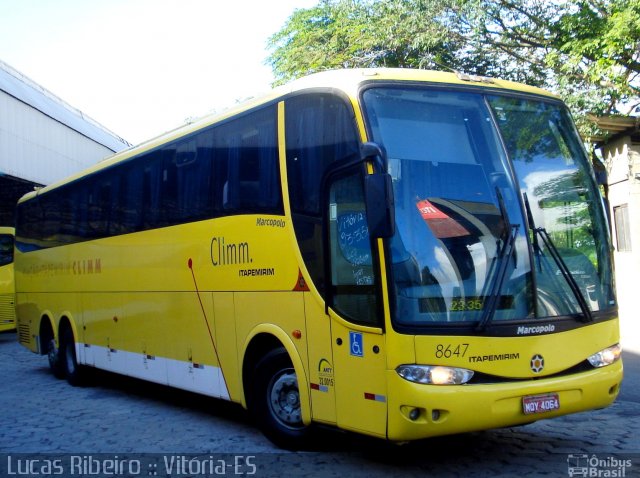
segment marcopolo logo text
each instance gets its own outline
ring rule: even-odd
[[[537,334],[550,333],[555,331],[555,325],[547,324],[548,325],[534,326],[519,326],[517,329],[517,335],[524,335]]]

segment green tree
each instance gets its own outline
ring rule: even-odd
[[[437,19],[446,13],[444,2],[423,0],[321,0],[316,7],[296,10],[282,29],[269,39],[270,55],[267,62],[272,66],[277,85],[312,72],[335,68],[374,67],[378,66],[391,67],[433,68],[439,65],[457,66],[456,52],[464,46],[460,41],[465,39],[448,35]]]
[[[502,77],[521,81],[524,75],[526,82],[551,89],[561,95],[579,118],[582,133],[588,134],[594,126],[587,124],[586,113],[627,113],[640,104],[640,0],[459,0],[451,3],[450,28],[464,37],[472,48],[486,48],[503,56],[506,61],[498,70]]]
[[[586,112],[628,114],[640,101],[640,0],[322,0],[315,8],[296,10],[282,29],[271,37],[269,61],[278,84],[312,72],[331,68],[388,66],[462,70],[469,73],[509,79],[547,88],[560,94],[569,104],[580,125],[582,134],[588,135],[595,128],[587,122]]]

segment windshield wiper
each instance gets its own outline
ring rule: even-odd
[[[541,250],[538,239],[538,235],[534,232],[532,239],[533,250],[535,255],[538,267],[538,271],[542,273],[541,254]],[[527,223],[531,231],[535,231],[536,227],[533,218],[529,201],[526,192],[523,192],[523,196],[527,218]]]
[[[492,320],[498,305],[500,295],[508,267],[510,261],[513,255],[515,242],[519,228],[519,224],[511,224],[507,212],[502,195],[497,186],[495,189],[501,216],[505,227],[505,237],[501,238],[502,244],[497,256],[499,263],[499,267],[495,279],[492,284],[491,289],[480,320],[476,327],[476,331],[484,331],[488,325]]]
[[[589,322],[593,321],[593,316],[584,296],[581,291],[575,279],[568,268],[566,263],[560,254],[545,228],[533,228],[534,234],[539,234],[557,265],[562,275],[567,282],[577,301],[584,316],[584,321]]]
[[[538,243],[537,236],[540,235],[545,246],[548,249],[551,256],[558,267],[560,272],[572,291],[584,316],[584,322],[589,322],[593,321],[593,316],[584,296],[581,291],[576,281],[545,228],[541,227],[536,227],[532,216],[529,202],[526,193],[522,193],[528,217],[528,223],[530,228],[533,233],[533,241],[534,251],[540,264],[541,250]]]

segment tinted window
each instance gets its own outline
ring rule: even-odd
[[[224,211],[247,212],[261,212],[279,214],[283,213],[279,172],[277,141],[277,111],[275,106],[267,108],[222,125],[215,132],[215,160],[219,169],[224,171],[226,177],[222,185],[222,207]]]
[[[287,170],[292,211],[308,214],[319,215],[321,210],[320,204],[321,180],[327,168],[332,162],[350,158],[358,152],[358,138],[353,119],[353,113],[350,107],[338,97],[326,94],[318,94],[293,97],[286,104]]]

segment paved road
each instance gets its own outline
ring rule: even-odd
[[[85,387],[73,387],[49,374],[45,357],[36,356],[17,344],[14,334],[1,334],[0,343],[0,476],[14,476],[20,469],[40,473],[47,459],[67,475],[89,476],[97,460],[105,467],[117,456],[121,466],[113,476],[169,476],[169,466],[174,477],[249,474],[259,477],[283,476],[328,477],[375,476],[449,476],[456,477],[569,476],[570,465],[575,476],[640,476],[640,355],[626,354],[626,378],[619,400],[608,409],[537,422],[527,426],[432,439],[398,446],[363,437],[332,431],[321,431],[317,451],[292,453],[277,449],[254,428],[241,408],[232,404],[105,373],[98,373],[93,384]],[[39,462],[29,462],[29,454],[35,453]]]

